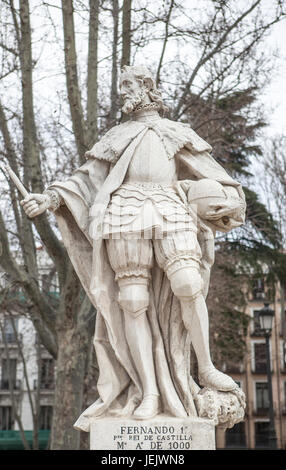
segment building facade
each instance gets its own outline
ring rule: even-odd
[[[0,449],[20,449],[24,447],[21,432],[23,431],[29,447],[33,449],[35,445],[42,449],[47,448],[51,426],[52,418],[54,387],[54,376],[55,370],[53,357],[38,343],[36,332],[30,319],[26,316],[4,313],[0,315],[0,437]],[[38,428],[38,444],[33,441],[34,429]]]
[[[266,348],[265,339],[260,328],[258,312],[264,307],[265,296],[263,283],[260,279],[257,287],[253,290],[248,303],[246,312],[250,319],[246,341],[247,347],[246,354],[243,362],[232,368],[225,367],[225,371],[231,375],[240,385],[246,395],[247,408],[245,420],[226,432],[217,429],[217,447],[229,449],[259,449],[268,448],[269,412],[268,385],[266,366]],[[275,427],[277,438],[277,448],[286,450],[286,353],[285,330],[285,310],[280,288],[278,284],[274,303],[270,304],[275,313],[270,341],[270,351],[272,379],[273,403],[275,418]]]
[[[33,324],[27,315],[13,315],[1,312],[0,318],[0,449],[21,449],[23,446],[20,429],[23,429],[29,445],[33,449],[33,436],[35,425],[39,430],[39,447],[43,449],[48,448],[52,418],[55,375],[55,366],[53,358],[38,342]],[[231,367],[226,364],[224,370],[239,383],[246,395],[247,406],[245,420],[226,431],[217,428],[217,449],[257,449],[268,448],[269,413],[268,386],[266,367],[266,358],[265,339],[260,330],[258,312],[264,305],[264,296],[263,287],[254,290],[248,304],[246,312],[250,318],[246,341],[247,347],[244,360]],[[270,344],[273,396],[278,449],[286,449],[286,353],[285,330],[285,313],[278,286],[275,302],[271,306],[275,311],[275,315]]]

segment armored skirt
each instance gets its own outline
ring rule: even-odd
[[[166,272],[168,277],[176,270],[189,265],[198,265],[201,258],[201,249],[197,239],[196,212],[181,199],[174,186],[155,183],[124,183],[112,196],[104,218],[103,231],[103,238],[105,238],[110,262],[115,274],[116,280],[132,276],[149,279],[154,256],[160,268]]]

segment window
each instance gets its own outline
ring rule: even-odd
[[[260,325],[259,314],[260,310],[254,310],[253,313],[253,329],[252,334],[256,336],[261,336],[263,335],[261,330]]]
[[[4,390],[9,390],[10,386],[10,381],[13,389],[17,388],[16,376],[17,364],[17,360],[15,359],[2,359],[2,370],[1,385],[1,389]]]
[[[54,360],[52,359],[42,359],[41,362],[40,383],[40,388],[43,389],[52,389],[54,386]]]
[[[264,281],[262,278],[258,278],[258,279],[253,280],[253,290],[252,288],[253,298],[255,300],[264,299],[265,297],[265,290]]]
[[[267,371],[266,366],[266,346],[264,342],[262,343],[254,343],[254,353],[255,367],[254,371],[257,373],[266,374]]]
[[[5,317],[4,322],[4,332],[5,338],[1,337],[1,339],[4,343],[4,341],[8,343],[14,343],[16,342],[16,338],[13,326],[13,322],[16,330],[17,332],[18,326],[18,318],[13,318]]]
[[[257,413],[264,413],[268,412],[269,406],[268,386],[268,382],[257,382],[256,385],[256,409]]]
[[[265,448],[269,447],[269,421],[265,422],[256,422],[255,425],[255,447],[258,448]]]
[[[39,421],[39,429],[42,430],[50,430],[51,428],[52,421],[53,407],[51,406],[40,406]]]
[[[12,408],[11,406],[0,406],[0,430],[12,430],[14,425],[14,421],[13,417]]]
[[[59,291],[59,283],[57,274],[53,274],[53,272],[49,272],[51,273],[46,273],[42,274],[41,278],[42,282],[42,290],[48,293],[58,293]]]
[[[281,359],[282,365],[281,363],[283,373],[285,370],[286,372],[286,342],[283,341],[282,344],[282,349],[281,347],[282,351]]]
[[[225,447],[230,448],[228,447],[234,448],[232,447],[238,448],[242,447],[246,447],[245,427],[245,423],[241,422],[236,424],[230,429],[227,429],[226,434],[226,442]]]

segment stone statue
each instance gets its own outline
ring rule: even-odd
[[[245,209],[245,198],[240,184],[232,179],[210,154],[211,147],[192,130],[188,124],[177,122],[161,117],[165,110],[161,95],[149,70],[142,66],[124,66],[120,79],[120,91],[124,103],[122,109],[131,119],[114,127],[86,153],[86,162],[65,182],[55,182],[42,194],[32,194],[21,201],[28,217],[34,217],[48,209],[54,211],[68,253],[85,290],[97,310],[96,327],[94,341],[100,372],[98,382],[99,399],[82,413],[74,427],[88,432],[90,420],[102,416],[132,417],[139,420],[151,419],[160,413],[174,417],[205,416],[226,424],[228,420],[227,412],[219,419],[223,406],[215,406],[223,395],[224,408],[228,409],[228,396],[232,406],[231,425],[243,418],[244,396],[232,378],[216,369],[212,362],[209,347],[209,323],[206,302],[211,267],[214,261],[214,239],[216,230],[226,232],[244,223]],[[191,344],[197,358],[199,373],[199,385],[191,377],[190,364]]]

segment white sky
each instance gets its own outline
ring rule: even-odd
[[[266,144],[265,136],[270,139],[278,135],[286,135],[286,47],[286,20],[284,20],[273,27],[271,34],[265,42],[265,46],[277,51],[276,62],[276,67],[272,75],[272,78],[262,97],[262,101],[269,112],[267,117],[269,125],[263,129],[264,135],[262,138],[262,145]],[[258,193],[261,200],[276,217],[276,209],[275,203],[271,195],[271,189],[266,180],[265,170],[262,161],[256,160],[252,162],[250,170],[254,176],[252,180],[252,189]]]
[[[272,114],[270,108],[269,122],[270,120],[270,126],[267,132],[269,136],[280,133],[286,134],[286,55],[286,51],[285,47],[286,43],[286,20],[284,20],[275,25],[271,34],[267,41],[272,48],[277,48],[279,55],[276,60],[278,71],[274,72],[272,80],[266,91],[265,96],[266,104],[273,109]]]

